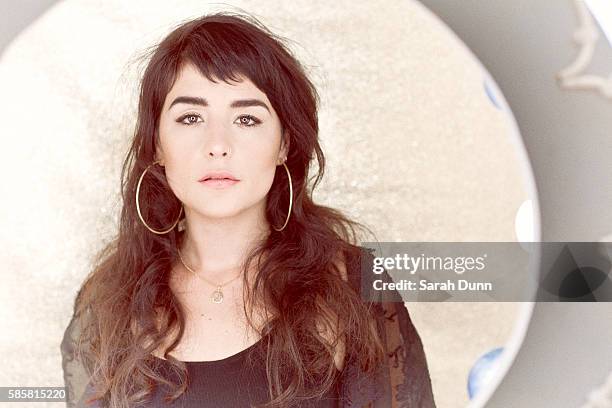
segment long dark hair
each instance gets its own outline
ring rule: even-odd
[[[139,221],[134,200],[139,177],[153,160],[159,139],[158,126],[164,100],[184,63],[191,63],[210,80],[236,80],[238,75],[246,76],[267,95],[290,139],[290,148],[286,163],[291,173],[294,192],[292,213],[285,230],[272,232],[246,256],[245,271],[255,262],[257,272],[251,283],[244,273],[245,312],[251,325],[254,306],[262,306],[274,316],[260,333],[268,342],[266,363],[271,401],[268,407],[290,406],[297,401],[322,395],[333,386],[339,374],[332,355],[337,339],[345,342],[347,358],[357,358],[362,369],[368,372],[384,359],[383,349],[369,310],[343,276],[342,268],[346,260],[361,256],[363,250],[357,245],[358,232],[368,228],[350,220],[339,211],[313,202],[311,195],[324,174],[325,160],[318,139],[318,94],[302,67],[280,38],[269,31],[255,17],[228,12],[219,12],[181,23],[158,44],[144,53],[148,61],[140,87],[138,114],[133,141],[123,164],[121,179],[122,208],[118,236],[97,255],[94,268],[85,281],[75,301],[75,313],[83,322],[78,348],[81,360],[86,362],[94,391],[91,399],[101,399],[113,407],[127,407],[143,402],[157,383],[173,386],[169,399],[177,398],[188,387],[186,365],[167,354],[178,344],[183,334],[186,314],[170,289],[169,274],[183,236],[176,228],[164,235],[153,234]],[[139,200],[143,217],[152,228],[161,229],[171,226],[180,214],[181,203],[172,192],[160,167],[152,165],[142,183]],[[289,206],[288,181],[284,168],[279,165],[267,198],[266,217],[272,226],[283,226]],[[179,378],[179,383],[173,383],[158,374],[152,352],[169,343],[164,355]],[[320,335],[321,322],[338,335],[333,341]],[[316,159],[318,166],[316,177],[308,179],[309,166]]]

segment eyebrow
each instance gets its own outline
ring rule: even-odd
[[[169,111],[174,105],[182,103],[185,104],[198,105],[206,107],[209,106],[208,102],[205,98],[188,96],[180,96],[175,98],[168,108]],[[266,103],[261,100],[257,99],[241,99],[239,100],[235,100],[231,102],[230,107],[235,108],[255,106],[260,106],[266,109],[270,113],[271,113]]]

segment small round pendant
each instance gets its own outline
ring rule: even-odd
[[[223,294],[220,289],[216,289],[212,294],[211,298],[212,302],[217,303],[221,303],[223,300]]]

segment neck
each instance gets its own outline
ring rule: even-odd
[[[180,249],[183,259],[189,267],[201,275],[212,279],[227,277],[240,269],[247,253],[261,240],[266,238],[270,231],[270,227],[266,220],[264,205],[255,206],[232,217],[218,218],[209,218],[185,207],[186,226]]]

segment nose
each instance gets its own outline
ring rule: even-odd
[[[219,128],[217,129],[211,129],[212,133],[207,142],[205,146],[205,152],[208,156],[212,158],[217,157],[227,157],[231,156],[231,147],[230,143],[226,134],[226,129]]]
[[[223,146],[217,145],[211,146],[212,147],[207,150],[209,150],[208,155],[211,157],[225,157],[230,155],[231,149],[229,145]]]

